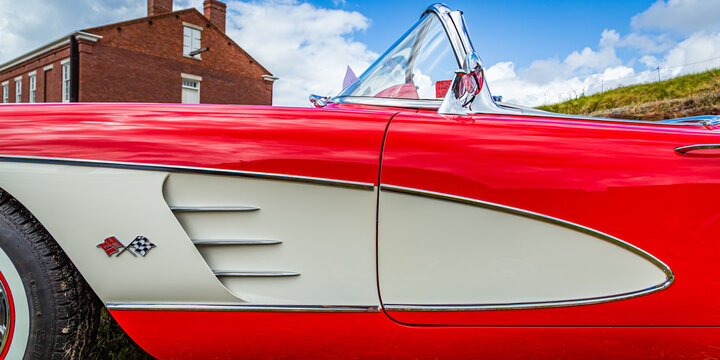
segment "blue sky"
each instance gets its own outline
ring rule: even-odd
[[[476,49],[483,60],[490,89],[508,101],[532,106],[550,103],[623,85],[657,80],[657,66],[663,79],[720,66],[720,0],[623,0],[587,1],[547,0],[543,1],[497,0],[466,1],[449,0],[448,7],[464,11]],[[357,1],[353,0],[228,0],[228,35],[279,78],[274,87],[274,105],[308,106],[307,94],[333,95],[339,93],[346,66],[350,66],[359,74],[418,19],[421,13],[431,2],[384,0]],[[0,63],[74,30],[145,16],[147,0],[0,0]],[[202,9],[202,0],[174,0],[175,10],[191,7]]]

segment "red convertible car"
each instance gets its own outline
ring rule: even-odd
[[[140,346],[159,359],[304,358],[501,358],[544,359],[567,358],[718,358],[720,352],[720,117],[709,116],[652,122],[566,116],[502,103],[491,95],[461,13],[439,4],[429,6],[418,22],[352,85],[335,98],[311,96],[315,109],[205,105],[113,104],[2,105],[0,117],[0,359],[82,358],[101,303]]]

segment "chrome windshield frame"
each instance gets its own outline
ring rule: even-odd
[[[467,53],[466,46],[465,44],[469,43],[469,36],[464,42],[461,37],[453,20],[450,15],[452,12],[445,4],[437,3],[429,6],[422,14],[421,18],[428,14],[435,14],[445,30],[455,55],[458,66],[460,68]],[[457,11],[455,12],[458,13],[462,16],[461,12]]]
[[[460,36],[458,29],[462,29],[467,30],[461,11],[451,11],[445,4],[437,3],[428,7],[422,14],[417,22],[396,41],[372,64],[367,69],[372,69],[405,38],[407,34],[413,31],[421,22],[426,15],[435,15],[443,27],[447,36],[456,59],[457,67],[461,67],[465,57],[466,52],[465,47],[472,49],[472,44],[466,31],[464,36]],[[349,96],[340,94],[327,100],[328,103],[348,103],[411,108],[438,109],[442,101],[429,99],[375,98],[364,96]],[[352,89],[352,85],[348,88]],[[364,74],[359,77],[362,78]]]
[[[422,14],[419,21],[415,24],[380,56],[368,69],[375,67],[378,63],[404,39],[406,35],[415,29],[425,16],[436,16],[443,28],[453,50],[458,68],[462,68],[467,55],[475,52],[473,44],[470,38],[468,28],[462,12],[458,11],[451,11],[445,4],[436,3],[429,6]],[[327,103],[341,103],[364,104],[374,106],[382,106],[406,108],[415,108],[436,110],[440,111],[444,100],[387,98],[375,98],[363,96],[355,96],[339,95],[329,99]],[[503,108],[494,101],[488,87],[487,83],[484,78],[480,94],[472,104],[473,113],[515,114],[520,115],[524,113],[514,108]]]

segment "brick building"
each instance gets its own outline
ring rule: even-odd
[[[271,105],[273,81],[277,79],[225,34],[226,5],[216,0],[205,0],[203,15],[194,8],[172,12],[172,0],[148,0],[148,17],[87,29],[74,32],[0,65],[0,101],[4,103],[27,102],[121,102],[246,104]]]

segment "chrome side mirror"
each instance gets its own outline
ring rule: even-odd
[[[330,98],[331,97],[316,95],[313,94],[309,96],[309,101],[317,108],[322,108],[328,105],[328,102]]]
[[[448,91],[438,113],[449,114],[466,115],[468,110],[472,110],[472,104],[480,93],[484,83],[484,71],[479,56],[474,52],[467,54],[462,69],[455,70],[455,74],[450,87],[450,91]]]

